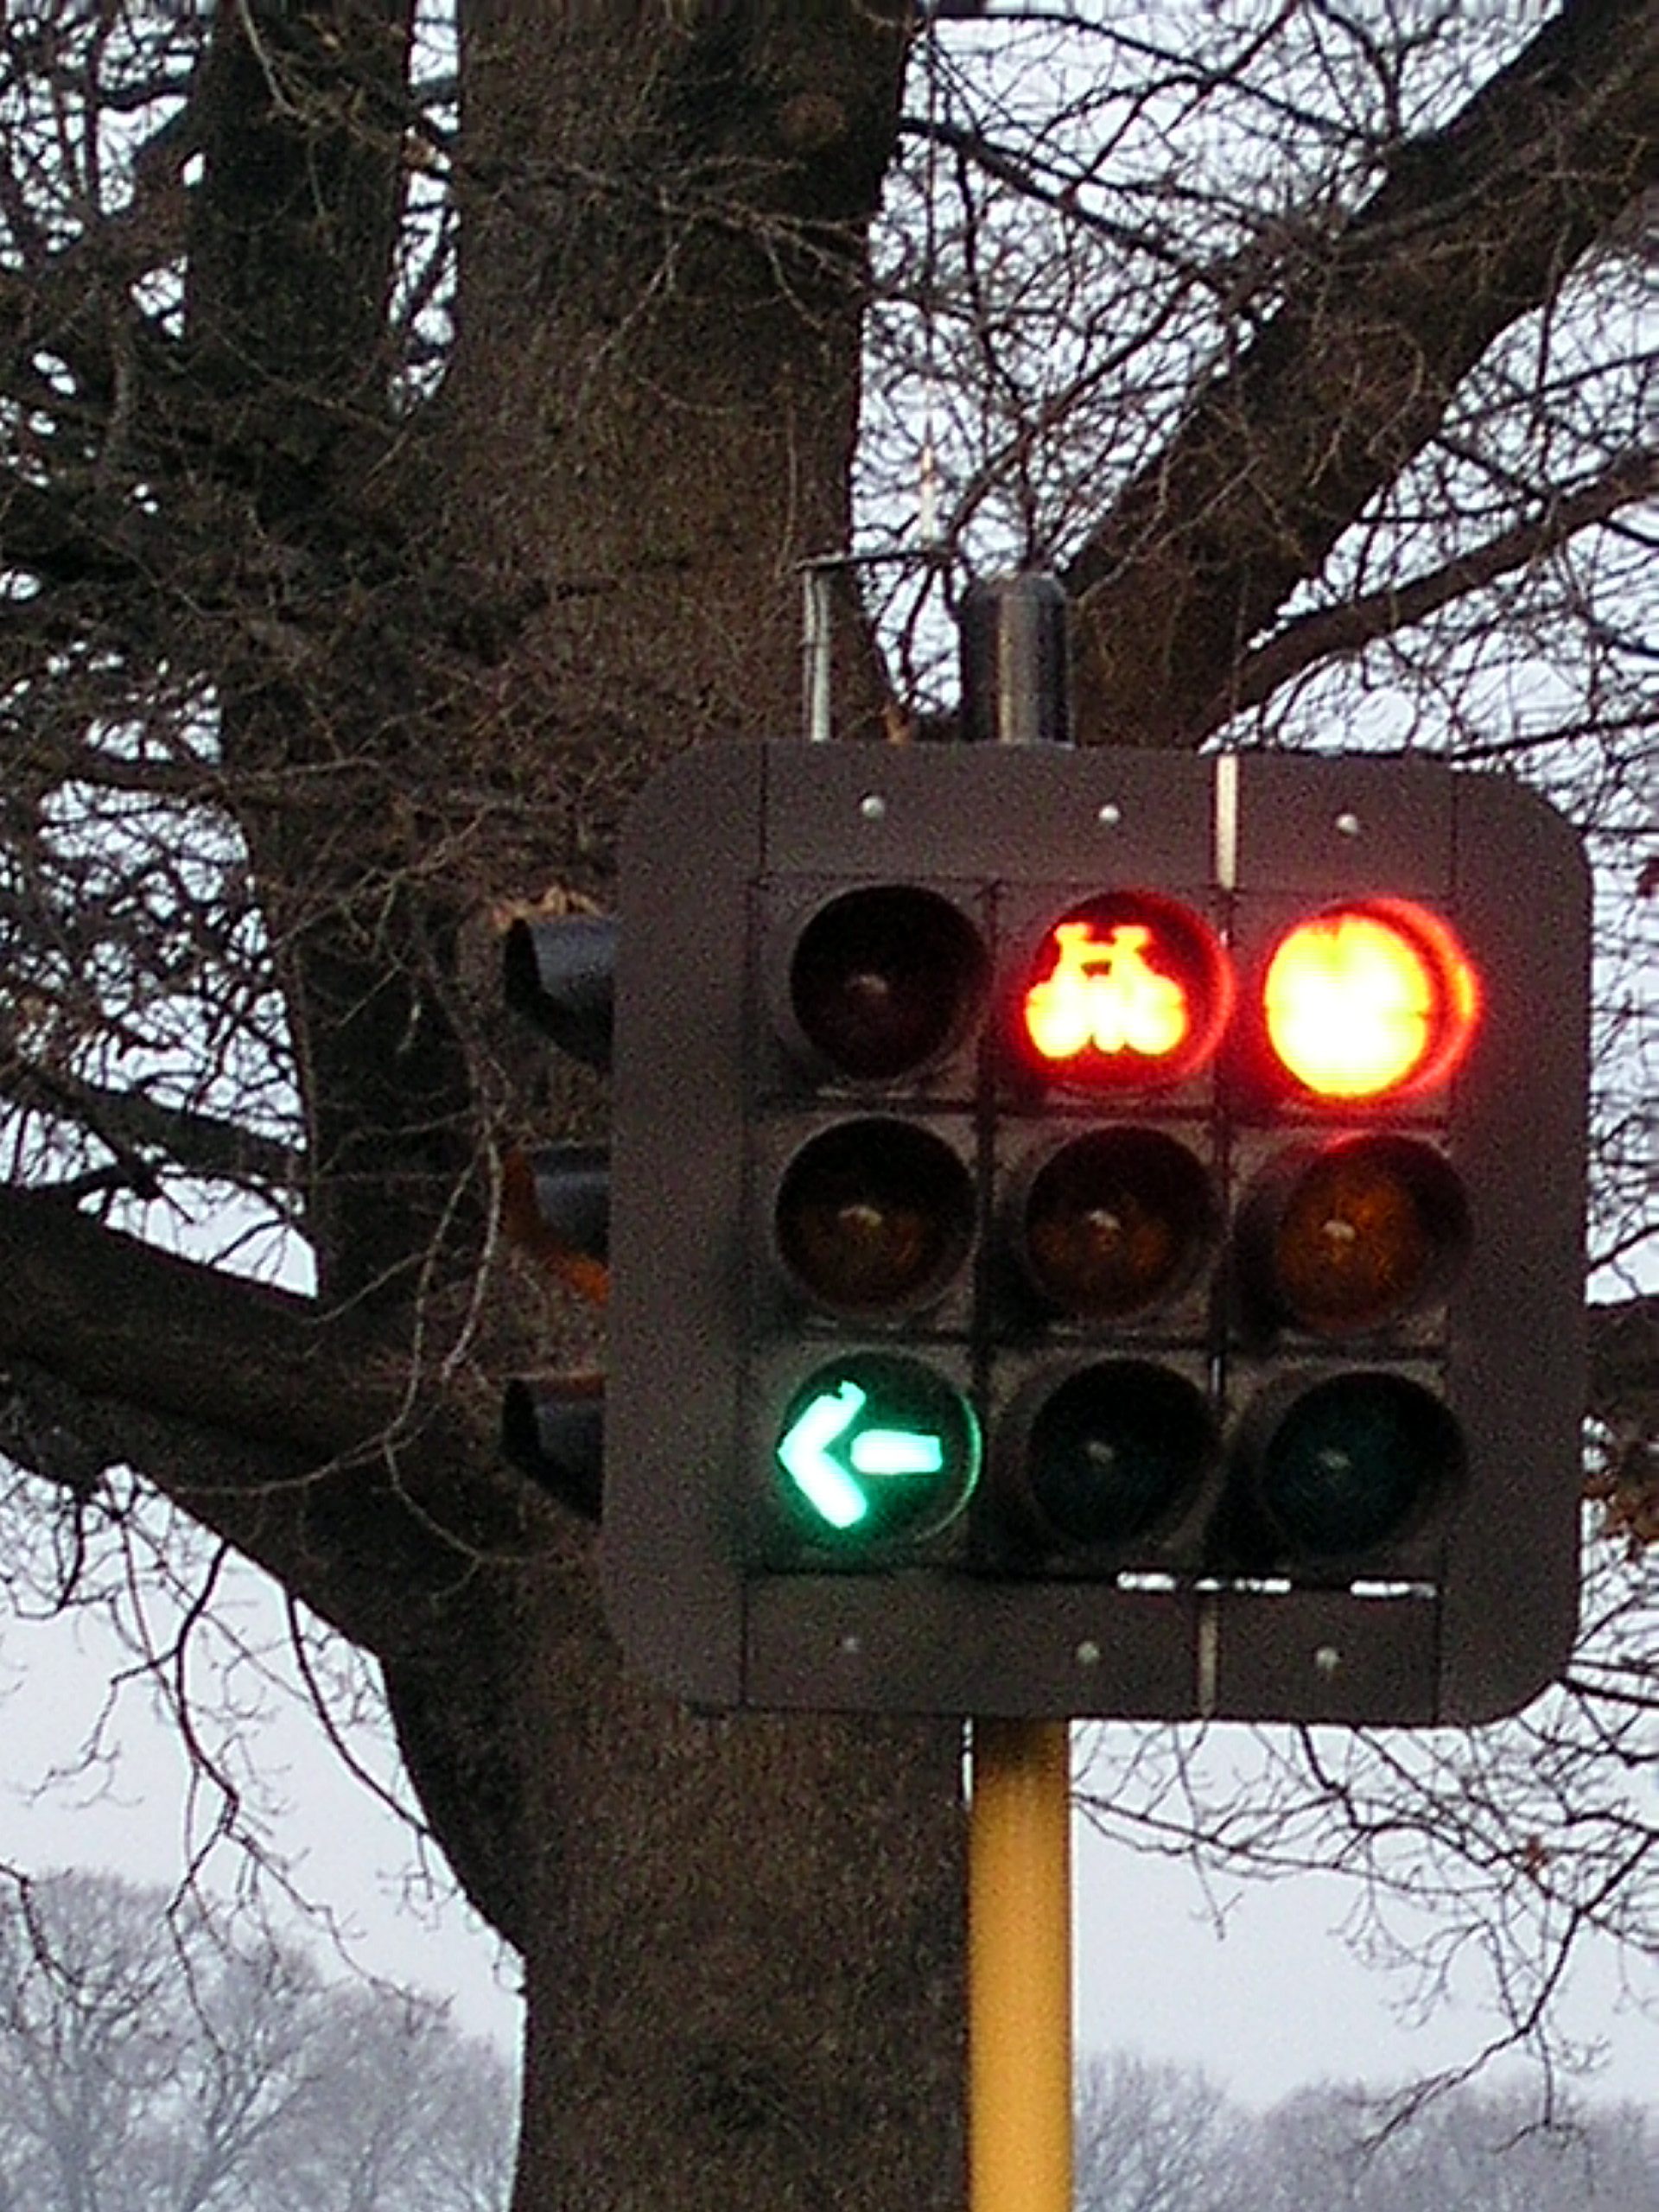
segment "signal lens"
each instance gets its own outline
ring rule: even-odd
[[[849,892],[830,902],[806,925],[797,944],[790,972],[790,1002],[804,1038],[832,1069],[859,1080],[891,1081],[940,1058],[964,1036],[984,995],[988,963],[983,941],[964,913],[943,896],[918,887],[890,884]]]
[[[1479,993],[1475,972],[1447,925],[1427,911],[1403,901],[1376,901],[1364,906],[1330,909],[1297,925],[1280,943],[1267,969],[1262,996],[1268,1038],[1282,1067],[1313,1097],[1338,1103],[1420,1092],[1445,1080],[1463,1056],[1478,1017]]]
[[[777,1433],[773,1455],[785,1505],[797,1525],[817,1540],[862,1554],[874,1543],[929,1535],[957,1517],[976,1486],[982,1457],[977,1419],[962,1394],[932,1369],[910,1359],[874,1352],[854,1352],[810,1375],[789,1401]]]
[[[1421,1385],[1395,1373],[1371,1371],[1344,1374],[1318,1383],[1294,1398],[1260,1443],[1255,1462],[1256,1493],[1271,1524],[1292,1554],[1318,1559],[1357,1556],[1409,1531],[1463,1472],[1463,1446],[1457,1425],[1445,1406]]]
[[[1120,1546],[1136,1540],[1176,1516],[1194,1497],[1216,1454],[1216,1434],[1210,1411],[1198,1387],[1177,1373],[1147,1363],[1127,1361],[1092,1365],[1069,1376],[1042,1404],[1031,1424],[1027,1445],[1027,1490],[1039,1520],[1054,1537],[1093,1547]]]
[[[1231,1008],[1231,974],[1218,942],[1201,916],[1175,902],[1144,893],[1122,893],[1092,899],[1058,920],[1044,936],[1019,1007],[1018,1031],[1025,1057],[1052,1079],[1082,1089],[1161,1085],[1185,1078],[1211,1058]]]
[[[1443,1154],[1424,1141],[1389,1135],[1369,1135],[1281,1156],[1245,1200],[1239,1232],[1248,1294],[1256,1293],[1274,1319],[1321,1334],[1337,1336],[1376,1329],[1446,1288],[1468,1253],[1471,1234],[1469,1211],[1460,1180]]]
[[[774,1217],[778,1248],[785,1269],[816,1303],[839,1313],[866,1316],[912,1313],[942,1290],[957,1270],[973,1240],[975,1187],[965,1164],[939,1136],[918,1125],[892,1118],[868,1118],[836,1123],[806,1142],[790,1162],[779,1186]]]
[[[1051,1152],[1032,1177],[1025,1198],[1020,1253],[1033,1285],[1060,1313],[1103,1319],[1122,1319],[1162,1303],[1189,1283],[1214,1235],[1217,1213],[1205,1171],[1188,1148],[1160,1131],[1128,1127],[1090,1131]]]

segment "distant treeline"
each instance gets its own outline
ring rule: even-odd
[[[1117,2054],[1085,2060],[1079,2075],[1076,2212],[1659,2212],[1659,2130],[1637,2105],[1544,2100],[1537,2086],[1496,2087],[1474,2081],[1431,2094],[1402,2089],[1389,2095],[1333,2082],[1300,2090],[1263,2113],[1234,2103],[1202,2069]]]
[[[493,2046],[459,2035],[435,2003],[353,1978],[327,1979],[303,1948],[195,1893],[135,1886],[106,1873],[67,1872],[0,1885],[0,2212],[505,2212],[517,2135],[513,2069]]]

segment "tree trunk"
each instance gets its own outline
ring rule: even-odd
[[[903,39],[876,10],[706,9],[707,23],[665,32],[660,12],[524,4],[467,13],[468,159],[480,184],[464,216],[458,350],[421,463],[443,528],[510,598],[538,597],[485,736],[526,806],[494,891],[532,894],[555,880],[604,890],[621,802],[664,753],[699,741],[792,734],[798,713],[798,560],[846,543],[868,221],[891,149]],[[512,1721],[525,1797],[521,1930],[530,2020],[518,2212],[616,2206],[953,2206],[959,2199],[961,1830],[957,1726],[688,1716],[620,1675],[583,1581],[526,1586]],[[843,650],[842,696],[874,703],[853,640]],[[547,180],[493,194],[489,177]]]
[[[906,41],[897,9],[480,3],[463,10],[466,120],[457,346],[441,391],[412,431],[358,462],[365,353],[318,359],[305,314],[335,265],[308,220],[290,132],[262,106],[258,67],[228,30],[193,309],[243,407],[268,416],[260,520],[331,609],[327,690],[257,668],[226,694],[226,745],[244,771],[316,764],[346,770],[338,835],[283,807],[248,823],[284,958],[311,1117],[314,1226],[326,1295],[390,1341],[457,1344],[456,1296],[477,1253],[484,1180],[462,1157],[468,1115],[495,1103],[507,1128],[535,1129],[541,1071],[486,1064],[489,1010],[456,962],[471,913],[559,884],[606,894],[621,807],[656,760],[691,742],[791,734],[798,717],[798,562],[846,543],[868,221],[892,149]],[[590,1547],[550,1514],[513,1562],[476,1554],[453,1591],[430,1593],[406,1643],[377,1630],[400,1740],[432,1822],[468,1892],[522,1951],[530,2018],[518,2212],[658,2207],[955,2205],[960,2194],[962,1824],[957,1726],[693,1717],[622,1676],[597,1611]],[[423,652],[406,611],[435,576],[473,618],[460,652]],[[360,538],[346,558],[340,514],[378,513],[394,556],[372,619],[363,615]],[[840,643],[849,729],[874,720],[874,666],[855,634]],[[556,1364],[567,1344],[506,1311],[479,1339]],[[278,414],[283,362],[337,396],[298,425]],[[372,209],[378,141],[359,136],[343,202]],[[442,826],[441,850],[423,851],[410,817]]]

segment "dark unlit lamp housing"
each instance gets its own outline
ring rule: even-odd
[[[969,741],[1017,744],[1070,744],[1071,730],[1068,602],[1063,587],[1050,575],[1026,574],[974,583],[964,594],[960,616],[962,733]]]
[[[503,1397],[501,1444],[505,1459],[559,1502],[585,1519],[597,1522],[602,1515],[604,1402],[598,1384],[514,1380],[507,1384]]]
[[[507,1006],[527,1018],[563,1052],[589,1066],[608,1070],[612,1052],[613,993],[618,931],[615,917],[576,915],[512,922],[503,943],[503,988]]]

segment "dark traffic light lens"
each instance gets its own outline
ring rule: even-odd
[[[846,893],[822,909],[803,930],[790,970],[790,1003],[804,1039],[835,1071],[860,1080],[888,1081],[921,1068],[945,1052],[964,1035],[983,996],[988,965],[984,944],[966,915],[939,894],[913,886],[882,886]]]
[[[1315,1385],[1291,1402],[1261,1443],[1255,1471],[1257,1495],[1273,1526],[1293,1554],[1315,1557],[1356,1557],[1409,1531],[1461,1472],[1463,1456],[1459,1431],[1446,1407],[1421,1385],[1387,1372],[1356,1372],[1336,1376]]]
[[[1071,1376],[1042,1404],[1031,1425],[1027,1440],[1027,1489],[1038,1516],[1053,1536],[1088,1546],[1122,1545],[1147,1534],[1189,1503],[1212,1460],[1216,1441],[1212,1419],[1200,1391],[1182,1376],[1146,1363],[1116,1362],[1091,1366]]]
[[[910,1312],[941,1291],[957,1270],[973,1240],[975,1189],[967,1166],[943,1140],[925,1128],[897,1119],[867,1118],[835,1124],[808,1141],[791,1161],[779,1186],[775,1217],[778,1248],[785,1268],[811,1300],[836,1313],[866,1316]]]
[[[1097,1318],[1124,1318],[1160,1303],[1189,1282],[1213,1235],[1216,1215],[1208,1179],[1199,1161],[1185,1147],[1160,1132],[1133,1128],[1094,1130],[1062,1145],[1046,1158],[1031,1179],[1024,1205],[1021,1255],[1032,1281],[1043,1298],[1063,1313]]]
[[[1470,1240],[1469,1211],[1460,1180],[1443,1154],[1422,1141],[1390,1135],[1370,1135],[1291,1154],[1274,1164],[1246,1203],[1240,1236],[1243,1266],[1267,1278],[1252,1287],[1278,1318],[1317,1333],[1339,1335],[1378,1328],[1444,1289],[1464,1261]]]

